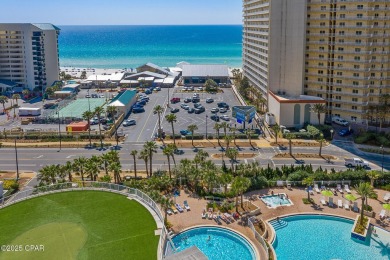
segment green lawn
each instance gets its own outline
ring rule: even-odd
[[[157,227],[155,221],[148,211],[140,204],[121,195],[106,192],[92,191],[73,191],[48,195],[18,203],[0,210],[0,245],[22,245],[23,249],[21,252],[0,252],[0,259],[109,259],[156,259],[159,236],[154,236],[154,231]],[[44,251],[36,252],[27,251],[26,245],[44,245]]]

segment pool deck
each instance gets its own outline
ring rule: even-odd
[[[337,200],[341,199],[345,201],[342,194],[338,193],[338,196],[332,196],[336,207],[322,206],[319,200],[324,196],[320,194],[311,195],[317,205],[317,208],[310,204],[308,205],[303,204],[302,199],[307,197],[307,193],[303,189],[294,187],[291,191],[285,188],[276,188],[253,191],[245,194],[246,199],[254,195],[262,195],[271,194],[272,190],[274,194],[281,193],[286,193],[294,204],[290,206],[280,206],[276,208],[268,208],[262,200],[258,199],[251,202],[260,207],[261,213],[259,217],[266,221],[284,215],[304,213],[324,214],[337,215],[354,219],[358,213],[351,210],[337,207]],[[192,210],[168,216],[168,221],[173,224],[173,230],[177,233],[187,228],[199,225],[217,225],[214,220],[202,219],[201,215],[204,208],[206,208],[207,202],[206,200],[192,196],[192,194],[186,194],[182,189],[181,195],[176,198],[176,202],[182,205],[186,199]],[[374,210],[376,217],[371,219],[371,224],[386,230],[390,232],[390,220],[380,221],[379,214],[382,209],[383,199],[386,191],[375,189],[378,195],[378,200],[369,199],[368,203]],[[230,224],[223,223],[218,226],[226,226],[238,231],[252,241],[257,247],[262,259],[265,259],[265,252],[256,240],[251,230],[247,227],[243,226],[240,220]],[[352,194],[359,198],[359,197],[353,189]],[[358,198],[358,207],[361,207],[361,202]]]

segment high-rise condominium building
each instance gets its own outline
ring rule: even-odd
[[[385,0],[243,0],[244,29],[243,34],[243,71],[253,85],[261,89],[268,98],[268,109],[275,114],[278,122],[289,125],[299,125],[299,123],[311,121],[309,102],[311,98],[320,103],[323,98],[327,108],[327,115],[339,116],[362,123],[367,106],[378,104],[381,94],[389,93],[390,66],[390,2]],[[294,104],[293,123],[284,117],[282,110],[283,102]],[[304,103],[302,112],[301,107],[296,105]]]
[[[59,78],[58,36],[60,29],[52,24],[27,24],[0,24],[0,80],[5,80],[14,82],[21,86],[32,90],[35,88],[44,88],[48,85],[50,85]]]

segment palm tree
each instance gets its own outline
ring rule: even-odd
[[[160,140],[162,139],[161,132],[162,134],[161,123],[161,115],[164,111],[164,108],[160,105],[158,105],[153,108],[153,113],[158,115],[158,136]]]
[[[46,165],[40,169],[40,173],[38,179],[42,182],[48,185],[49,184],[55,184],[56,182],[56,178],[60,170],[59,167],[59,165]]]
[[[225,137],[224,135],[225,144],[226,142],[226,150],[228,150],[231,142],[233,138],[234,137],[230,135],[226,135]]]
[[[276,125],[271,126],[271,130],[272,129],[274,133],[275,139],[276,144],[278,144],[278,136],[280,132],[281,129],[279,125],[278,124],[274,124]]]
[[[229,128],[229,124],[226,122],[222,122],[220,125],[222,129],[223,127],[224,135],[225,137],[227,134],[227,129]]]
[[[18,99],[20,99],[21,98],[19,94],[13,94],[11,98],[14,100],[15,100],[16,104],[16,107],[20,107],[18,105]]]
[[[220,132],[219,132],[221,128],[221,125],[219,123],[215,123],[214,127],[212,128],[215,130],[216,130],[217,137],[218,141],[218,145],[221,146],[220,141]]]
[[[91,133],[90,120],[91,120],[93,116],[93,112],[89,111],[85,111],[82,115],[83,119],[87,121],[88,123],[88,128],[89,144],[90,148],[92,147],[91,138]]]
[[[314,181],[315,180],[311,177],[308,177],[302,180],[302,184],[306,185],[307,187],[308,200],[310,201],[310,197],[309,186],[313,185]]]
[[[74,170],[77,176],[81,176],[82,180],[82,183],[84,187],[84,177],[86,173],[85,170],[85,164],[87,163],[87,159],[84,157],[80,157],[76,159],[75,159],[73,164],[74,168]]]
[[[118,129],[116,125],[115,116],[117,112],[116,107],[114,106],[107,106],[106,112],[108,113],[113,120],[113,126],[115,129],[115,137],[117,145],[118,147],[118,138],[117,129]]]
[[[171,149],[172,149],[173,152],[171,156],[173,160],[175,166],[176,166],[176,162],[175,157],[174,155],[176,150],[177,150],[177,146],[174,144],[171,143],[166,146],[169,147]]]
[[[241,208],[243,208],[243,193],[249,188],[251,183],[249,179],[245,177],[241,176],[237,176],[233,179],[232,186],[232,190],[236,197],[236,210],[238,213],[238,195],[242,196],[241,197]]]
[[[191,132],[192,142],[192,146],[194,146],[194,142],[193,144],[194,138],[194,134],[195,130],[199,130],[198,129],[197,125],[193,124],[192,124],[188,126],[187,129],[187,130]]]
[[[144,145],[144,150],[145,148],[148,152],[149,160],[150,171],[149,169],[150,175],[152,175],[152,167],[153,153],[157,153],[157,148],[158,148],[157,144],[153,141],[147,141]]]
[[[0,104],[2,104],[3,108],[4,113],[5,111],[5,103],[9,102],[8,101],[8,98],[5,96],[0,96]]]
[[[318,122],[319,125],[321,125],[321,119],[320,121],[321,117],[320,119],[322,113],[326,113],[327,111],[327,110],[325,105],[320,103],[315,103],[317,104],[312,105],[310,109],[310,112],[315,113],[317,114]]]
[[[170,158],[173,154],[174,151],[171,146],[166,146],[163,150],[163,154],[167,156],[168,164],[168,170],[170,179],[172,179],[171,170]]]
[[[232,172],[235,172],[234,167],[234,163],[236,160],[238,155],[238,151],[237,150],[233,148],[229,148],[228,150],[227,148],[225,155],[230,159],[231,163],[231,168]]]
[[[224,186],[224,194],[228,193],[227,192],[228,183],[229,184],[232,182],[233,178],[233,176],[231,174],[227,173],[224,173],[220,175],[219,178],[220,183]]]
[[[164,196],[162,196],[159,201],[160,204],[162,209],[164,212],[165,213],[164,222],[165,226],[167,223],[167,219],[168,215],[167,214],[167,210],[170,209],[173,204],[173,201],[168,198],[167,198]]]
[[[292,140],[294,137],[294,135],[289,133],[287,133],[285,137],[286,137],[287,140],[288,138],[289,144],[289,153],[291,157],[292,155]],[[321,144],[322,146],[322,143]]]
[[[165,116],[165,117],[168,123],[169,122],[171,125],[172,129],[172,133],[174,144],[176,145],[175,139],[176,139],[175,137],[174,124],[177,120],[177,116],[174,114],[169,114]]]
[[[120,162],[114,162],[109,165],[110,172],[111,170],[114,174],[114,182],[118,184],[121,182],[121,178],[120,176],[121,170],[121,166]]]
[[[232,132],[233,140],[235,147],[236,145],[236,133],[237,129],[234,127],[230,127],[230,132]]]
[[[139,154],[138,159],[140,159],[144,160],[145,164],[146,172],[148,178],[149,176],[148,164],[149,156],[149,152],[144,148],[145,149],[141,150],[140,155]]]
[[[91,181],[95,181],[97,176],[99,172],[99,166],[95,159],[91,158],[89,159],[88,159],[85,165],[85,170],[86,174],[90,177]]]
[[[72,174],[74,167],[71,161],[67,161],[65,165],[63,165],[63,170],[68,176],[69,183],[70,182],[72,182]]]
[[[246,128],[245,133],[248,139],[250,147],[251,146],[252,146],[251,142],[252,134],[253,133],[251,129],[247,129]]]
[[[362,204],[361,208],[360,225],[363,225],[363,220],[364,202],[367,201],[368,198],[374,194],[374,191],[372,186],[368,183],[363,182],[358,185],[355,186],[355,187],[357,194],[361,196]]]
[[[103,163],[103,167],[105,171],[105,175],[108,175],[108,169],[109,165],[112,161],[112,157],[110,153],[104,153],[101,155],[101,159]]]
[[[99,135],[100,139],[101,147],[99,148],[103,149],[103,143],[101,131],[101,116],[104,112],[104,108],[102,107],[96,107],[94,111],[94,113],[98,118]]]
[[[132,150],[130,154],[133,158],[134,165],[134,169],[135,179],[137,179],[137,172],[136,161],[136,157],[138,153],[138,151],[136,150]]]
[[[325,140],[322,133],[321,133],[318,139],[315,140],[320,143],[319,154],[320,158],[322,154],[322,147],[323,143]]]
[[[375,180],[379,178],[380,176],[381,175],[379,171],[375,170],[371,170],[371,171],[366,172],[367,177],[370,179],[370,184],[373,188],[374,186],[374,184]]]

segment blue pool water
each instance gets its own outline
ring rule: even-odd
[[[288,199],[286,199],[286,194],[283,193],[282,196],[276,195],[265,196],[261,197],[261,199],[267,206],[271,207],[284,206],[288,205],[292,205],[292,202]]]
[[[371,260],[390,259],[390,233],[376,227],[376,234],[372,234],[370,240],[368,237],[366,242],[362,242],[351,238],[351,230],[354,222],[351,220],[329,216],[309,215],[301,215],[299,216],[293,216],[280,219],[279,222],[275,220],[270,222],[276,231],[276,238],[273,244],[278,260],[289,259],[345,259],[362,260],[369,259]]]
[[[223,260],[227,259],[232,260],[236,259],[239,260],[248,260],[255,259],[255,255],[254,250],[250,244],[242,237],[236,233],[223,228],[213,227],[201,227],[197,228],[194,228],[174,236],[173,241],[179,252],[194,245],[198,247],[210,260]]]

